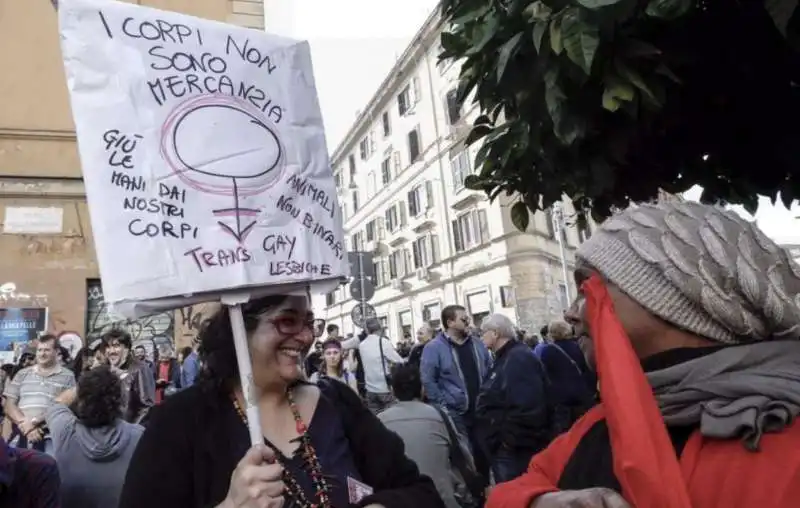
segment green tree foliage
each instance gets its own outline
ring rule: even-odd
[[[492,199],[503,192],[522,196],[511,212],[517,228],[527,225],[528,210],[547,209],[566,193],[580,211],[590,209],[596,218],[606,217],[613,208],[656,197],[660,189],[675,194],[698,184],[704,187],[704,201],[744,204],[750,211],[757,205],[757,194],[781,197],[785,204],[800,196],[800,44],[800,15],[795,15],[797,0],[443,0],[442,58],[462,61],[458,97],[462,102],[473,93],[482,113],[476,120],[466,143],[481,143],[475,163],[478,172],[467,180],[467,187],[486,191]]]

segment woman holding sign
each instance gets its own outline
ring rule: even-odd
[[[120,508],[220,507],[225,508],[347,508],[356,506],[374,508],[439,508],[444,506],[430,478],[420,475],[415,464],[405,457],[402,441],[365,408],[355,392],[343,383],[323,378],[317,386],[302,380],[301,362],[313,341],[313,318],[305,296],[270,296],[245,304],[242,308],[247,334],[264,443],[251,448],[228,310],[225,306],[208,323],[200,336],[200,354],[207,369],[196,385],[176,395],[152,411],[150,422],[129,467]]]

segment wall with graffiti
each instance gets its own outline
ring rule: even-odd
[[[175,313],[171,312],[162,313],[135,320],[127,319],[111,311],[105,301],[101,284],[99,280],[89,280],[87,284],[87,322],[86,343],[90,343],[96,338],[111,330],[117,329],[126,331],[132,336],[134,348],[139,345],[144,347],[151,360],[155,349],[162,345],[168,345],[174,348],[175,326]]]

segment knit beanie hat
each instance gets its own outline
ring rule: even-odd
[[[675,326],[708,339],[727,344],[774,339],[800,339],[800,266],[791,259],[788,252],[766,237],[754,223],[747,222],[732,212],[693,202],[669,201],[660,203],[634,206],[610,218],[578,249],[577,257],[600,273],[611,283],[652,313]]]

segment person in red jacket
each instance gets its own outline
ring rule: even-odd
[[[800,404],[800,265],[751,223],[715,207],[689,202],[668,202],[633,207],[607,220],[592,237],[578,248],[575,278],[581,293],[566,316],[583,338],[584,351],[598,372],[601,403],[531,460],[527,472],[515,480],[495,486],[489,497],[486,508],[753,508],[794,508],[800,503],[800,424],[795,423]]]

